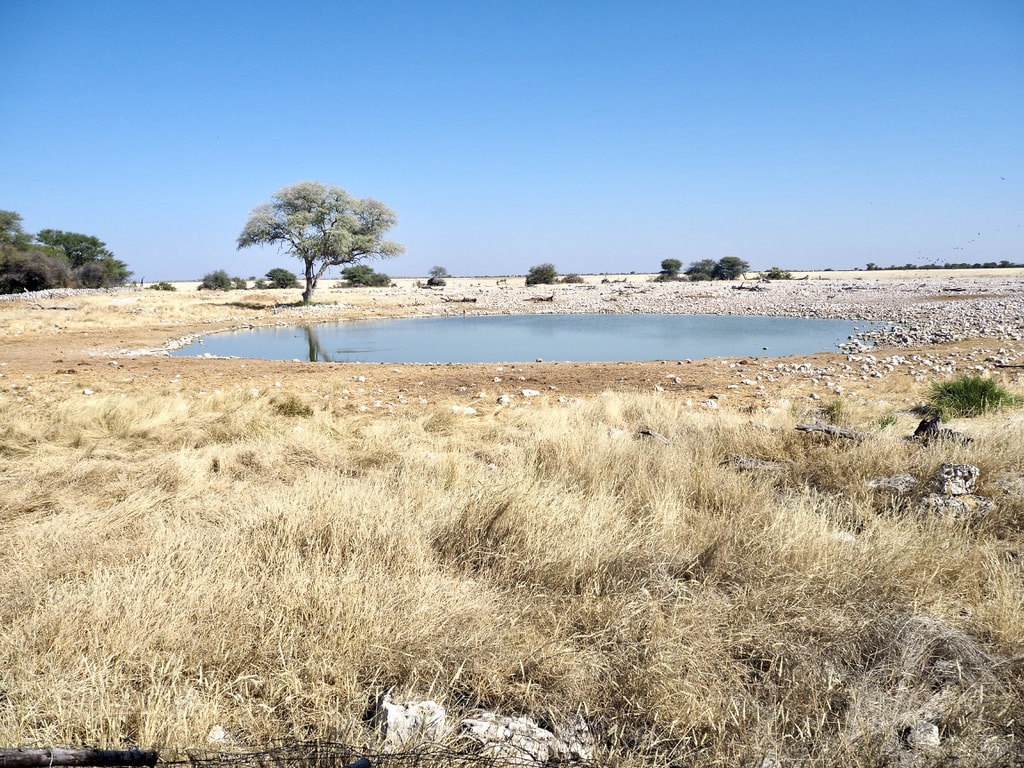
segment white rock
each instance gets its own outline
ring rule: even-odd
[[[941,466],[934,477],[934,485],[937,493],[949,495],[964,495],[973,493],[979,473],[979,469],[973,465],[965,464],[952,464],[948,463]]]
[[[907,736],[907,741],[910,746],[915,749],[925,749],[939,746],[940,742],[939,729],[935,724],[926,721],[922,721],[915,724],[910,730]]]
[[[537,396],[541,393],[539,391],[531,389],[521,389],[521,395],[525,397],[532,397]]]
[[[454,405],[451,407],[451,411],[456,414],[463,415],[475,415],[478,413],[476,409],[471,407],[458,405]]]
[[[380,702],[380,718],[384,732],[384,751],[393,752],[400,751],[423,743],[436,742],[443,736],[446,724],[446,711],[444,706],[433,700],[414,701],[404,705],[392,702],[388,694]]]

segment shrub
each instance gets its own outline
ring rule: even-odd
[[[570,273],[562,278],[561,281],[562,283],[571,284],[582,284],[585,280],[578,274],[574,273]]]
[[[710,280],[714,274],[717,264],[714,260],[708,259],[704,259],[690,263],[685,273],[691,280]]]
[[[298,279],[296,275],[287,269],[281,268],[273,268],[267,272],[265,276],[267,281],[269,281],[270,287],[278,289],[284,289],[293,288],[298,286]]]
[[[68,262],[62,258],[47,255],[38,250],[22,250],[6,249],[0,253],[0,293],[6,294],[27,291],[36,291],[70,286],[72,281]]]
[[[525,282],[527,286],[539,284],[554,284],[557,280],[558,274],[553,264],[548,263],[544,263],[531,268],[527,274]]]
[[[745,272],[749,270],[749,265],[746,261],[739,258],[730,256],[721,258],[718,262],[712,275],[715,279],[732,280],[742,277]]]
[[[390,285],[391,279],[387,274],[375,272],[372,268],[366,265],[356,265],[343,269],[341,275],[350,287],[380,287]]]
[[[446,278],[450,276],[446,268],[442,266],[435,266],[430,269],[429,274],[430,276],[427,281],[427,285],[433,287],[440,287],[446,285]]]
[[[675,281],[679,279],[679,274],[682,267],[682,262],[677,259],[666,259],[661,262],[661,270],[655,280],[660,282],[665,281]]]
[[[965,374],[956,378],[941,382],[935,382],[930,387],[928,401],[932,409],[943,418],[966,417],[976,416],[1003,408],[1019,405],[1021,400],[992,379],[976,375]]]
[[[828,423],[838,426],[843,426],[847,424],[848,420],[848,413],[844,401],[837,398],[832,401],[823,407],[822,412],[823,416]]]
[[[775,280],[785,280],[792,279],[792,272],[784,270],[776,266],[773,266],[766,272],[761,273],[760,277],[764,279]]]
[[[198,290],[216,290],[227,291],[232,289],[232,280],[225,270],[217,270],[204,276],[201,281]]]
[[[248,288],[247,281],[244,279],[239,277],[235,277],[231,279],[231,284],[233,289],[242,290],[247,290]]]
[[[165,281],[160,282],[155,284],[151,284],[148,288],[149,290],[168,291],[177,291],[177,287],[170,283]]]

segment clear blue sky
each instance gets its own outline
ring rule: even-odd
[[[194,279],[218,267],[245,278],[281,265],[298,272],[301,263],[272,249],[236,251],[235,242],[251,209],[291,182],[316,179],[389,204],[400,218],[392,237],[407,245],[407,255],[372,266],[395,276],[423,275],[436,264],[456,275],[524,274],[534,263],[553,262],[560,272],[657,271],[662,259],[744,258],[755,268],[848,268],[916,262],[1024,260],[1024,1],[1014,0],[614,2],[584,1],[340,2],[0,0],[0,208],[20,212],[26,230],[63,229],[97,236],[145,280]]]

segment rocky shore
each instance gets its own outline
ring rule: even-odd
[[[915,347],[981,337],[1015,341],[1024,339],[1024,278],[952,278],[930,277],[913,280],[871,279],[710,282],[612,282],[527,287],[482,279],[475,281],[463,280],[442,289],[396,287],[382,290],[380,296],[399,303],[407,316],[433,316],[445,314],[578,313],[710,314],[721,315],[774,316],[861,320],[886,327],[861,333],[862,341],[893,347]]]

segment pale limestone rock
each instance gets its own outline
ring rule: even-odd
[[[973,493],[979,473],[979,469],[973,465],[963,464],[943,464],[937,472],[934,478],[935,491],[940,494],[956,496],[969,494]]]
[[[883,490],[901,494],[905,494],[911,491],[917,485],[917,481],[911,474],[901,474],[888,477],[875,478],[867,482],[867,488],[875,490]]]
[[[406,704],[393,703],[389,693],[381,699],[378,715],[384,734],[384,750],[391,752],[401,751],[425,743],[436,742],[442,737],[446,724],[446,711],[444,706],[433,700],[412,701]]]

